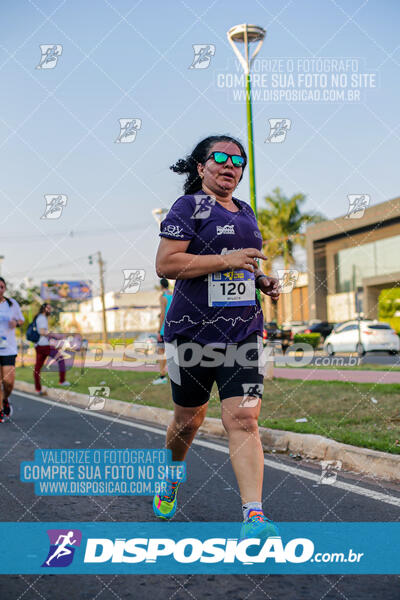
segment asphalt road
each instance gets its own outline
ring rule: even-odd
[[[0,505],[3,521],[154,521],[150,497],[39,497],[34,495],[33,484],[19,482],[19,467],[22,460],[33,460],[34,449],[42,448],[161,448],[164,441],[164,430],[131,421],[115,422],[114,417],[70,409],[18,393],[13,395],[15,411],[13,422],[0,425]],[[122,576],[0,575],[0,598],[10,600],[110,600],[126,599],[155,600],[199,600],[204,598],[242,600],[367,600],[371,599],[398,600],[400,596],[400,578],[395,576],[318,576],[174,575],[150,576],[140,575]],[[400,498],[399,487],[341,474],[336,485],[319,485],[305,476],[320,473],[316,466],[294,461],[288,457],[269,455],[266,459],[264,483],[264,508],[275,521],[397,521],[400,515],[400,506],[384,501],[380,494]],[[193,446],[187,458],[188,482],[182,485],[179,495],[180,507],[176,519],[183,521],[241,521],[241,506],[232,469],[223,443],[199,437],[199,443]],[[358,487],[360,494],[345,488],[349,483]],[[290,466],[294,472],[281,470]]]

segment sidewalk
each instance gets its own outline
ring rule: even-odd
[[[353,382],[358,383],[373,383],[400,384],[400,371],[379,371],[340,369],[329,369],[317,368],[313,369],[309,368],[305,369],[293,367],[285,368],[274,367],[274,377],[280,378],[293,379],[328,381]]]
[[[352,370],[348,368],[331,368],[331,369],[320,367],[313,368],[289,367],[274,367],[273,374],[274,378],[283,378],[292,380],[299,379],[307,381],[338,381],[342,382],[400,384],[400,370],[380,370],[376,371],[370,370]],[[138,361],[138,366],[135,366],[135,361],[127,361],[126,364],[122,364],[122,357],[116,357],[113,353],[104,354],[104,359],[100,361],[98,365],[92,364],[87,368],[104,368],[107,362],[111,364],[110,368],[117,370],[137,372],[150,372],[157,373],[159,370],[158,363],[148,364]],[[25,357],[25,366],[33,366],[34,362],[33,357]],[[81,362],[79,354],[75,359],[74,366],[81,367]],[[18,360],[17,366],[21,366]]]

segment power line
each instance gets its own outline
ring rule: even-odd
[[[45,239],[52,238],[66,237],[66,235],[71,238],[86,236],[98,236],[106,234],[133,230],[138,229],[142,229],[148,225],[148,223],[144,223],[127,226],[116,226],[111,228],[80,230],[70,230],[67,234],[65,232],[48,233],[29,235],[22,233],[14,233],[7,236],[2,236],[2,241],[13,242],[20,243],[21,240],[28,241],[45,241]]]

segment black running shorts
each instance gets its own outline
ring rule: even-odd
[[[208,344],[200,344],[189,339],[179,336],[172,343],[165,343],[168,371],[171,382],[173,401],[180,406],[191,407],[199,406],[208,402],[213,384],[216,382],[221,400],[232,397],[243,397],[244,407],[248,398],[248,406],[254,406],[254,397],[262,398],[263,389],[264,371],[262,351],[263,346],[261,337],[255,333],[239,343],[228,343],[224,347]]]
[[[16,356],[18,355],[7,355],[3,356],[0,356],[0,366],[15,366]]]

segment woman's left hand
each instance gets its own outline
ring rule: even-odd
[[[10,319],[9,321],[9,325],[10,329],[14,329],[17,325],[17,321],[14,319]]]
[[[259,278],[257,283],[260,290],[265,294],[271,297],[272,301],[278,301],[280,294],[280,287],[278,279],[271,277],[265,276]]]

